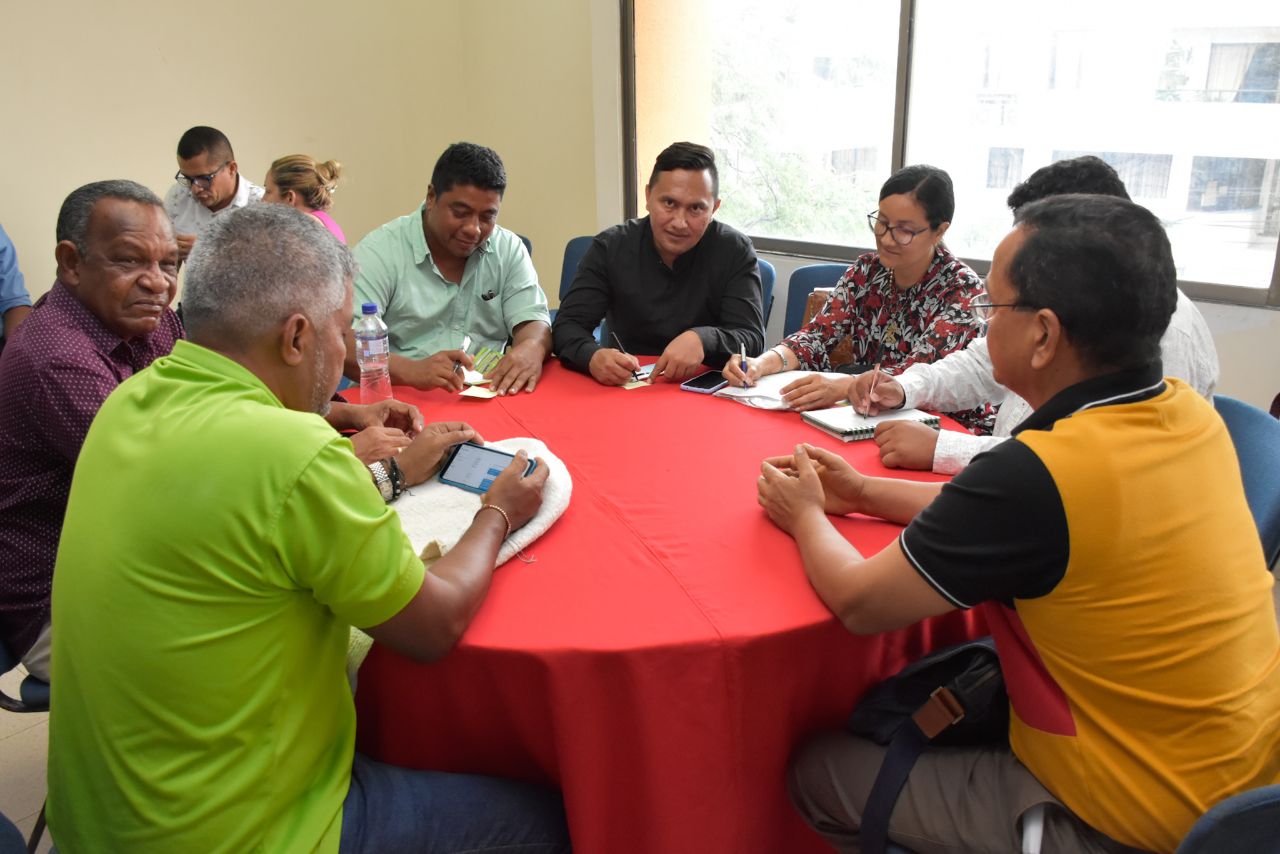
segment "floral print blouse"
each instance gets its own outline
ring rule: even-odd
[[[829,354],[843,339],[850,339],[854,361],[869,369],[877,365],[889,374],[897,374],[914,363],[931,363],[962,347],[981,333],[981,326],[969,308],[970,300],[984,290],[980,276],[940,245],[922,281],[902,291],[894,283],[892,271],[881,265],[877,252],[864,253],[846,271],[823,306],[809,322],[781,342],[797,355],[802,366],[811,370],[831,370]],[[988,404],[973,409],[946,413],[978,434],[990,433],[996,411]]]

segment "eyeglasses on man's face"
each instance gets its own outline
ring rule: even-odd
[[[997,308],[1006,307],[1016,310],[1028,310],[1035,307],[1020,302],[1002,303],[1004,304],[993,303],[989,294],[984,293],[976,296],[970,301],[970,307],[977,319],[983,322],[988,322]]]
[[[915,237],[929,229],[914,230],[903,226],[893,226],[886,220],[881,217],[878,211],[867,213],[867,221],[874,234],[879,237],[884,237],[887,233],[896,244],[903,246],[910,244]]]
[[[189,176],[179,170],[174,177],[178,181],[189,188],[193,186],[203,189],[209,189],[214,178],[228,166],[231,161],[227,161],[221,166],[213,172],[201,175]]]

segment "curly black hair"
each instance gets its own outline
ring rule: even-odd
[[[1051,196],[1069,193],[1080,193],[1111,196],[1130,200],[1129,194],[1115,169],[1100,158],[1093,155],[1086,155],[1058,161],[1037,170],[1028,178],[1016,186],[1007,199],[1007,205],[1015,213],[1026,204]]]
[[[436,163],[431,176],[431,183],[437,197],[450,190],[456,185],[470,185],[482,190],[495,191],[502,197],[507,185],[507,178],[502,160],[496,152],[487,147],[467,142],[459,142],[451,145],[444,151]]]

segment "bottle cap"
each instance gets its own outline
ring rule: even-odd
[[[377,304],[373,302],[366,302],[362,304],[362,314],[365,315],[377,314],[378,310]]]

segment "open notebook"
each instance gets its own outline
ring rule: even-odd
[[[865,416],[858,412],[850,405],[802,413],[803,420],[813,426],[845,442],[872,438],[878,424],[890,421],[905,420],[915,421],[937,428],[940,423],[939,417],[913,408],[891,411],[872,416]]]
[[[791,408],[782,400],[781,391],[784,387],[801,378],[814,375],[814,372],[796,370],[769,375],[760,378],[754,386],[748,388],[726,387],[715,392],[714,397],[731,399],[743,404],[756,408],[772,410],[787,410]],[[829,379],[850,379],[848,374],[822,372],[819,375]]]

